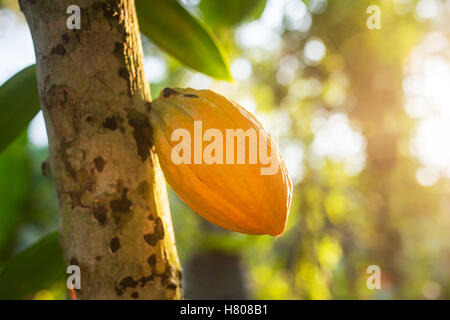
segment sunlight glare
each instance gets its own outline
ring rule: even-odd
[[[39,148],[48,146],[48,141],[45,123],[42,111],[39,111],[39,112],[33,119],[30,123],[28,127],[28,137],[30,141],[34,146]]]
[[[426,37],[422,45],[418,46],[411,57],[411,64],[408,68],[409,72],[403,82],[403,90],[406,98],[404,108],[410,117],[417,118],[418,122],[412,136],[410,147],[411,151],[425,167],[417,170],[416,179],[419,184],[426,186],[432,185],[438,181],[439,176],[450,176],[450,91],[448,87],[450,80],[450,63],[438,54],[439,51],[444,51],[448,46],[447,40],[437,33],[432,33]]]
[[[364,167],[365,163],[365,150],[366,142],[364,136],[359,132],[355,130],[351,127],[347,116],[342,113],[335,113],[327,118],[321,117],[312,121],[312,130],[315,136],[310,148],[313,153],[322,158],[326,157],[335,162],[343,162],[346,173],[350,175],[358,174]]]

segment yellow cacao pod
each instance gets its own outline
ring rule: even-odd
[[[248,234],[269,234],[275,236],[280,234],[284,231],[291,203],[292,187],[285,164],[272,138],[253,115],[236,103],[210,90],[178,89],[165,88],[151,104],[150,120],[153,128],[153,139],[163,172],[170,186],[186,204],[205,219],[226,229]]]

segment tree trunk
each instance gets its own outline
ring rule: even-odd
[[[208,235],[210,243],[213,247],[207,250],[199,250],[191,255],[184,265],[184,285],[184,297],[189,300],[242,300],[249,299],[249,289],[247,285],[247,280],[246,267],[243,262],[241,254],[237,252],[226,251],[218,246],[214,248],[214,236],[233,232],[221,228],[207,221],[200,217],[197,217],[200,222],[200,232],[204,235]]]
[[[246,277],[241,255],[236,252],[228,252],[219,249],[195,252],[184,265],[184,290],[185,298],[189,300],[244,300],[249,299]]]
[[[81,8],[81,30],[69,30],[66,25],[67,8],[73,1],[19,0],[31,30],[36,54],[39,91],[48,134],[50,151],[50,169],[58,194],[61,214],[60,218],[61,244],[67,263],[81,266],[81,290],[77,290],[77,299],[181,299],[180,279],[181,275],[175,243],[165,184],[151,141],[152,130],[146,115],[151,106],[149,87],[145,79],[142,61],[143,56],[135,8],[133,0],[117,0],[99,1],[79,0],[75,3]]]

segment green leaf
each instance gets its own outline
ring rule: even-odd
[[[221,46],[212,33],[197,19],[193,16],[175,0],[136,0],[136,5],[140,28],[143,33],[152,40],[160,47],[186,65],[198,71],[219,79],[232,80],[231,76],[225,55]]]
[[[59,243],[59,232],[54,232],[49,234],[30,247],[21,252],[8,263],[0,274],[0,299],[26,299],[32,294],[41,289],[47,288],[64,275],[66,265],[64,261]]]
[[[16,233],[20,223],[28,218],[29,210],[24,210],[26,205],[25,202],[29,193],[32,176],[30,162],[27,145],[27,137],[24,131],[0,156],[0,193],[1,197],[0,204],[0,261],[4,261],[10,258],[10,254]]]
[[[0,88],[0,153],[26,128],[28,124],[38,112],[40,108],[39,98],[35,70],[35,66],[33,65],[24,69],[16,74],[4,83]]]
[[[239,0],[202,0],[199,6],[200,9],[205,22],[210,26],[214,28],[219,27],[229,27],[240,23],[246,21],[257,19],[261,16],[266,5],[267,0],[245,0],[247,1]]]
[[[256,2],[252,9],[251,11],[250,9],[250,14],[245,18],[248,20],[254,20],[259,19],[262,15],[265,9],[267,4],[267,0],[256,0]]]

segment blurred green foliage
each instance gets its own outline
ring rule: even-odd
[[[219,79],[231,80],[231,76],[229,72],[227,59],[223,52],[220,44],[215,39],[214,35],[209,32],[200,21],[195,18],[175,0],[136,0],[136,7],[139,20],[140,30],[148,37],[164,50],[171,54],[184,64],[194,69]]]
[[[0,273],[0,299],[20,299],[29,298],[30,292],[38,292],[43,288],[50,286],[57,280],[61,279],[65,270],[65,262],[62,255],[59,244],[59,232],[53,232],[40,240],[35,244],[20,253],[9,263],[5,267]]]
[[[267,0],[250,0],[246,1],[234,0],[223,1],[219,0],[205,0],[200,2],[199,7],[203,21],[213,28],[223,28],[230,27],[243,22],[246,20],[252,20],[257,19],[261,16],[266,4]]]
[[[290,124],[280,139],[300,142],[304,147],[304,159],[297,162],[303,167],[302,179],[294,188],[294,197],[286,232],[279,238],[246,236],[231,233],[205,232],[195,215],[175,197],[171,197],[179,250],[183,261],[196,251],[217,248],[240,252],[247,266],[252,297],[259,299],[348,299],[450,298],[450,243],[446,230],[450,225],[447,215],[449,183],[444,179],[431,187],[425,187],[416,182],[415,173],[420,164],[407,148],[415,122],[404,113],[404,95],[402,88],[405,66],[414,47],[420,44],[429,29],[427,20],[417,18],[416,7],[419,1],[383,1],[380,5],[382,30],[371,30],[366,26],[368,1],[306,1],[312,21],[311,28],[294,28],[285,13],[279,35],[281,42],[275,50],[239,43],[244,26],[223,23],[227,28],[211,23],[233,60],[244,57],[252,64],[252,75],[233,88],[220,84],[209,84],[214,90],[220,90],[234,99],[250,96],[257,104],[257,114],[275,122],[278,115],[287,113]],[[313,128],[318,117],[336,114],[346,114],[351,126],[363,134],[365,139],[365,165],[361,172],[349,174],[344,162],[330,157],[314,158],[311,149],[317,134]],[[309,62],[304,51],[307,40],[319,38],[326,46],[326,54],[320,63]],[[377,265],[381,268],[382,290],[369,290],[366,284],[369,265]],[[279,72],[285,60],[294,62],[287,65],[296,72],[292,79],[285,80]],[[183,75],[169,72],[167,83],[185,81]],[[211,1],[203,0],[198,4],[203,17]],[[197,228],[195,232],[185,227],[187,218]],[[269,1],[266,14],[270,16],[274,1]],[[259,36],[255,27],[254,38]]]
[[[35,66],[33,65],[22,70],[13,77],[0,86],[0,105],[2,106],[0,110],[0,152],[4,150],[6,146],[10,143],[26,128],[28,124],[39,111],[40,107],[37,85],[35,70]]]

